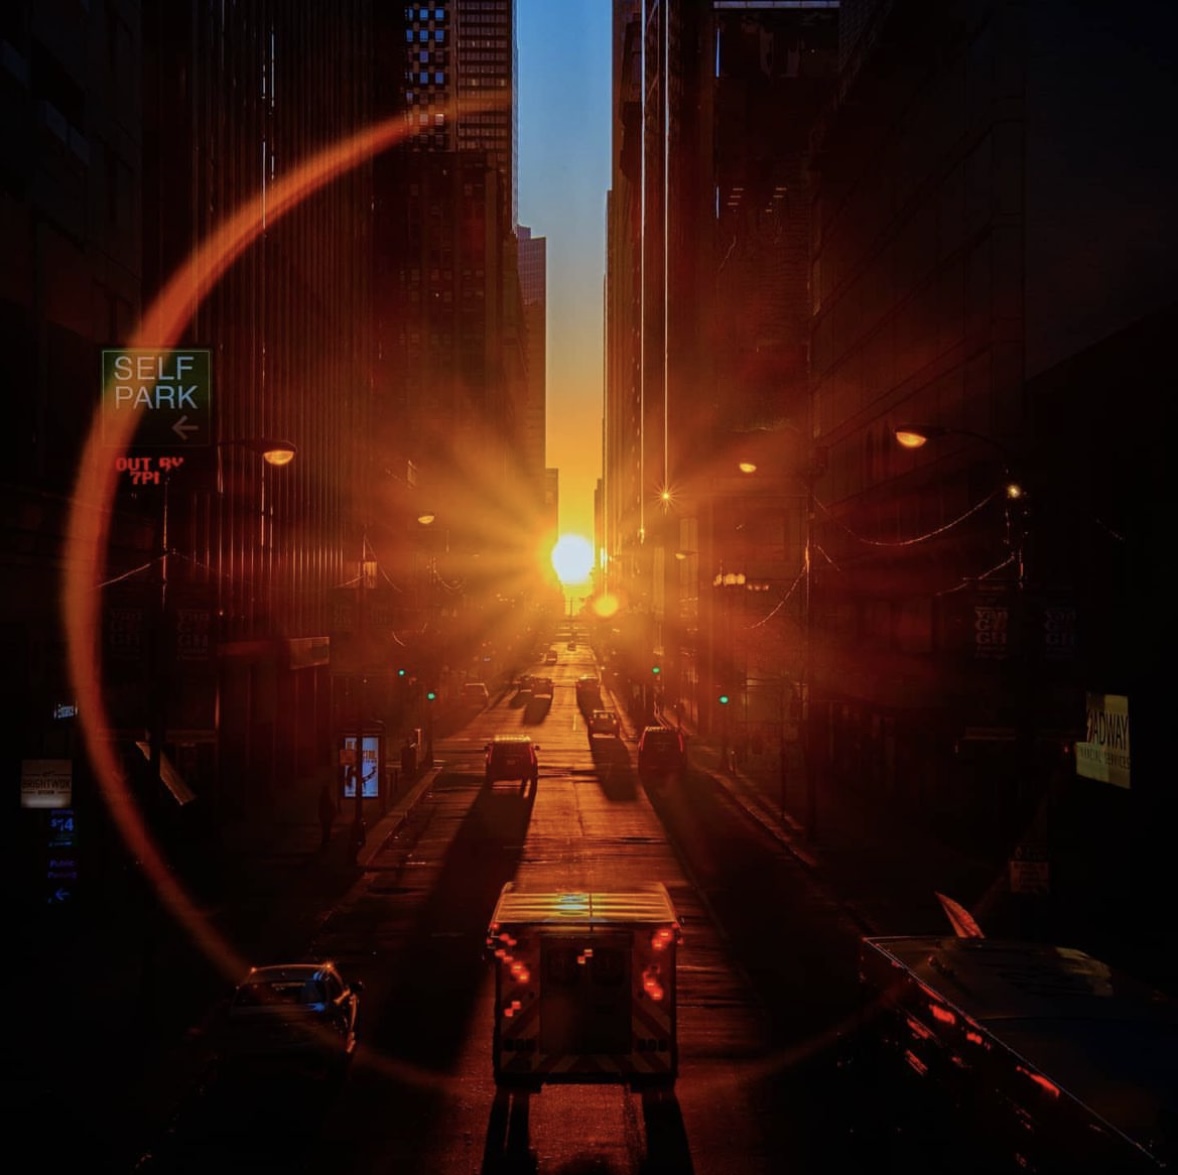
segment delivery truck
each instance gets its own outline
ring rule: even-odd
[[[530,892],[509,881],[501,890],[487,932],[486,947],[495,967],[495,1005],[492,1048],[494,1076],[498,1087],[538,1092],[544,1083],[621,1083],[633,1088],[672,1089],[678,1072],[676,956],[682,939],[681,925],[665,885],[660,883],[617,892]]]
[[[1080,950],[1029,941],[989,939],[976,930],[952,936],[865,937],[860,942],[859,971],[864,1000],[848,1068],[853,1081],[849,1120],[859,1125],[866,1154],[876,1162],[910,1167],[919,1158],[956,1172],[1030,1172],[1075,1175],[1161,1171],[1175,1162],[1173,1131],[1178,1100],[1178,1003]]]

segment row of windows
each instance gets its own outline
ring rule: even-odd
[[[446,18],[446,10],[441,7],[405,7],[405,18],[410,21],[416,20],[423,21],[435,20],[443,22]]]
[[[407,53],[406,58],[409,63],[418,63],[422,65],[429,65],[431,60],[435,66],[445,66],[448,61],[448,54],[446,50],[433,50],[423,49],[418,52],[411,50]]]
[[[431,83],[431,73],[423,71],[419,72],[407,71],[405,77],[406,82],[428,87]],[[437,86],[444,86],[446,82],[446,76],[444,72],[439,71],[432,74],[432,83]],[[410,103],[415,102],[415,93],[411,91],[406,91],[406,100]]]
[[[416,41],[420,43],[428,43],[431,39],[431,31],[424,29],[416,30],[416,35],[413,29],[406,29],[406,38],[407,42],[411,42]],[[446,34],[444,30],[437,29],[432,31],[432,40],[437,43],[444,43]]]

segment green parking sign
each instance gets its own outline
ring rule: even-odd
[[[145,448],[174,450],[212,445],[211,382],[211,351],[207,349],[104,349],[102,353],[102,382],[101,404],[104,442],[119,448]],[[120,440],[129,417],[135,426],[126,441]]]

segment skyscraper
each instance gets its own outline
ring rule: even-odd
[[[442,0],[434,4],[406,6],[404,90],[407,119],[414,125],[413,145],[416,150],[486,152],[503,181],[505,211],[509,227],[515,228],[518,203],[518,110],[515,87],[517,73],[516,0]],[[443,106],[454,112],[452,118],[443,111]]]
[[[532,237],[530,227],[517,226],[519,274],[526,336],[527,370],[526,395],[522,410],[521,431],[524,454],[525,475],[535,487],[538,501],[542,498],[543,491],[546,445],[546,237]]]

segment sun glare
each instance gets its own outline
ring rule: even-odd
[[[580,535],[562,535],[554,546],[551,556],[551,561],[558,578],[563,585],[572,585],[583,584],[589,579],[594,560],[592,542]]]

